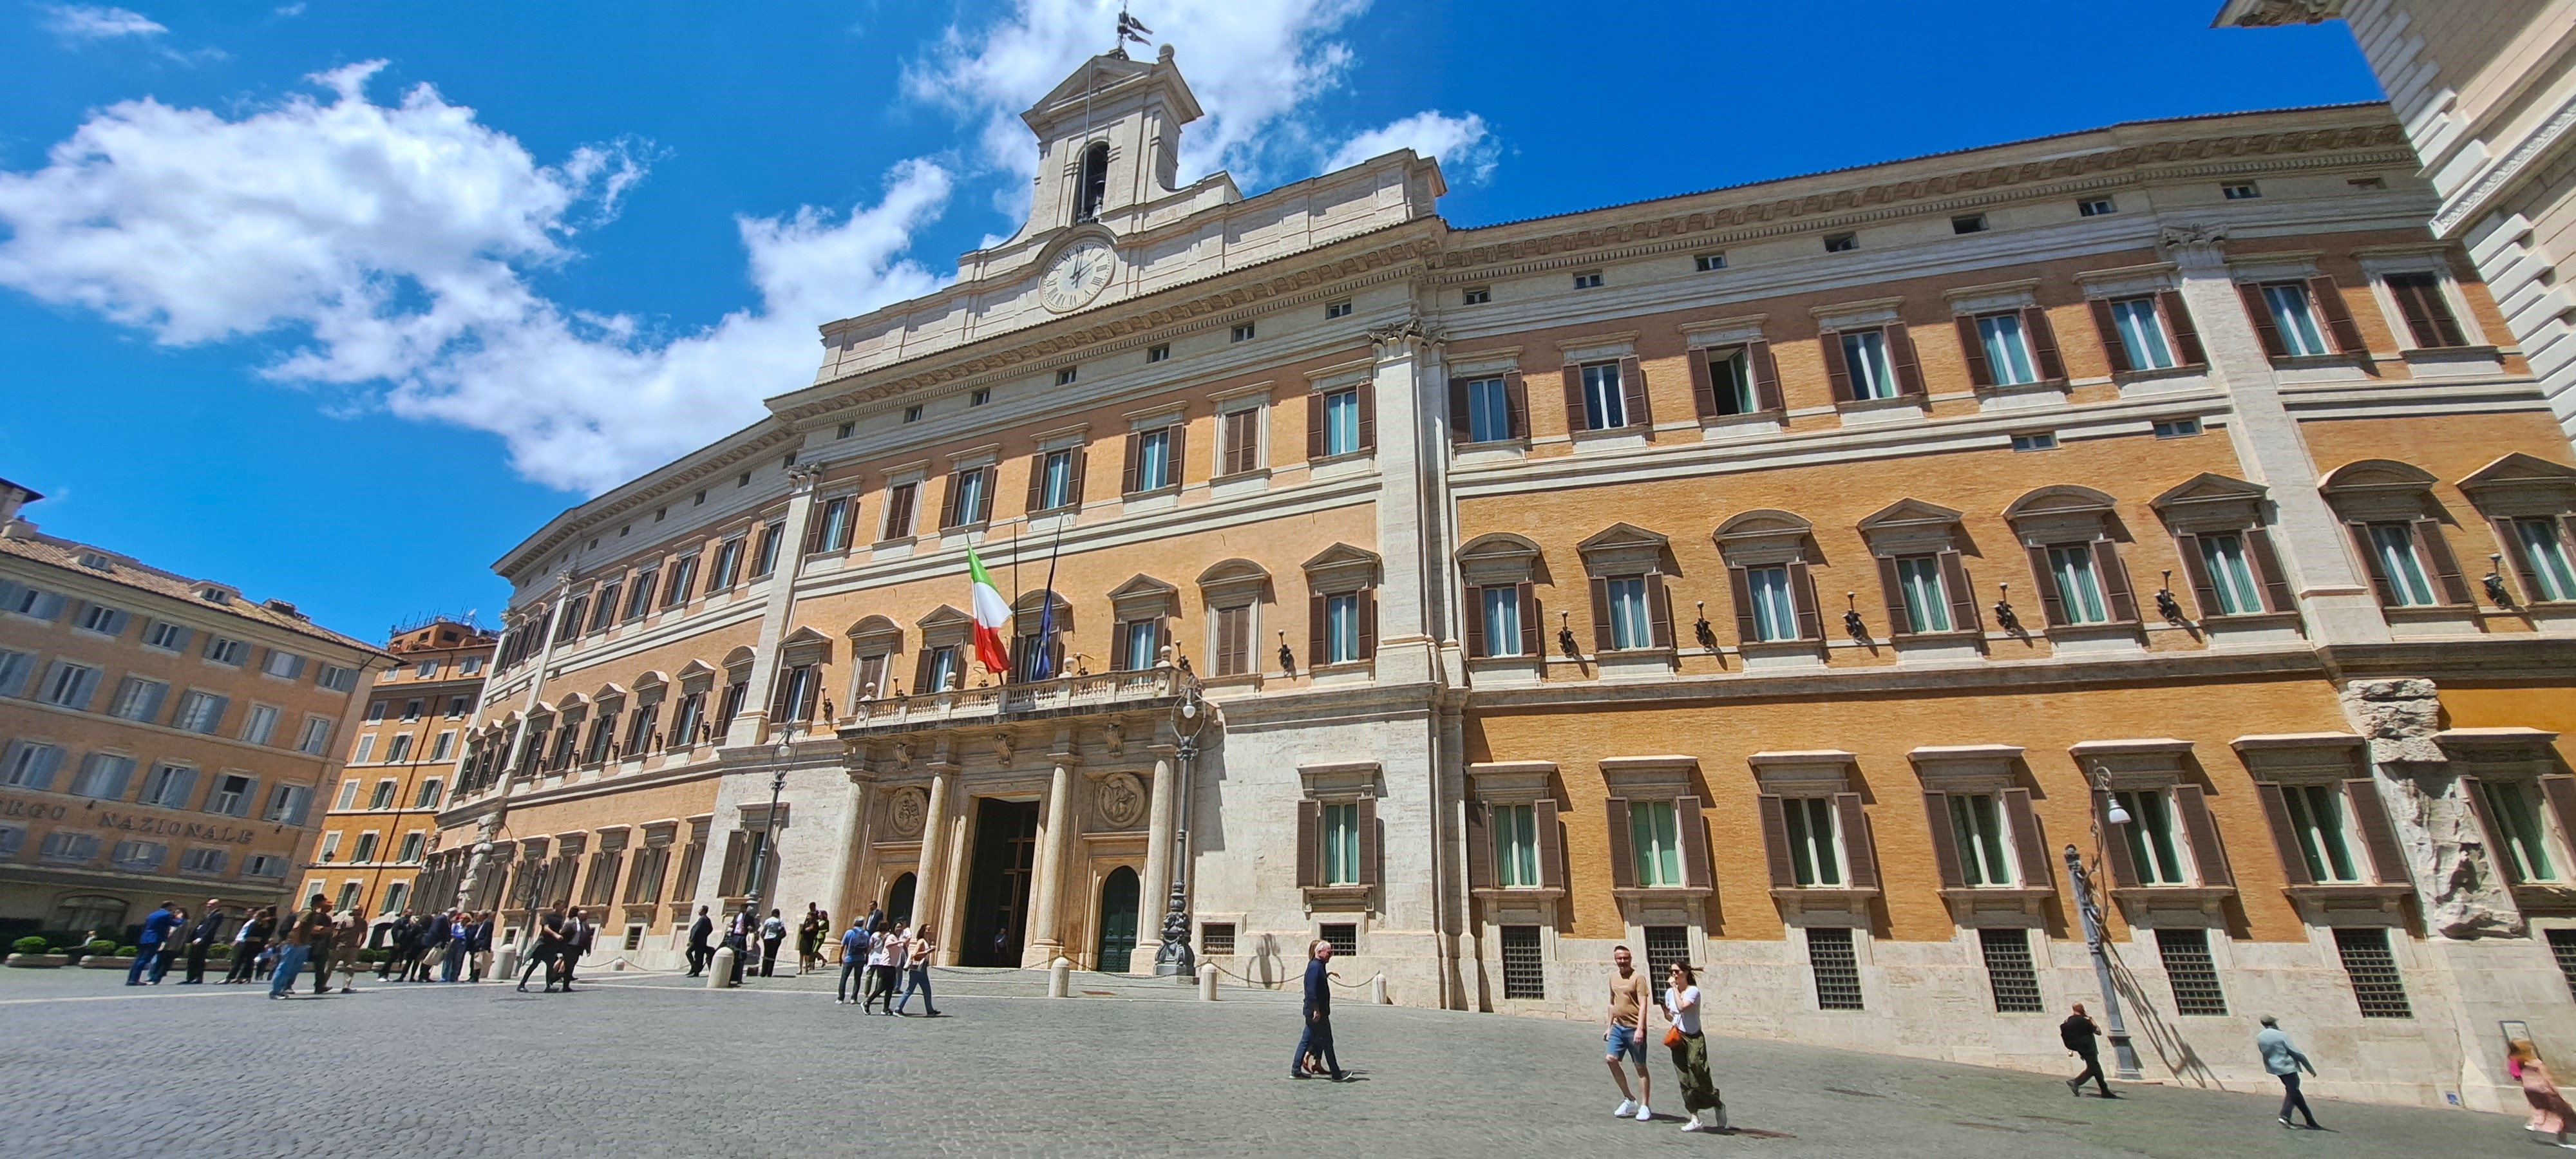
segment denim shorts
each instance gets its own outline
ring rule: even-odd
[[[1646,1061],[1646,1043],[1642,1029],[1616,1025],[1612,1025],[1609,1030],[1607,1059],[1614,1061],[1624,1054],[1630,1057],[1635,1064],[1642,1067]]]

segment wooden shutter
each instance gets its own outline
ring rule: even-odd
[[[1657,648],[1668,648],[1674,645],[1672,618],[1664,579],[1660,573],[1650,572],[1644,577],[1644,594],[1650,621],[1650,645]]]
[[[1752,378],[1755,406],[1761,412],[1784,410],[1776,362],[1767,341],[1756,339],[1745,346],[1747,369]]]
[[[1241,675],[1250,671],[1249,652],[1249,610],[1247,606],[1217,609],[1217,670],[1220,675]]]
[[[1489,820],[1491,809],[1484,803],[1470,800],[1464,803],[1467,872],[1471,889],[1492,889],[1498,886],[1494,865],[1494,850]]]
[[[2457,778],[2460,789],[2469,802],[2485,837],[2485,847],[2507,885],[2521,885],[2525,880],[2516,859],[2509,853],[2505,834],[2498,825],[2484,793],[2482,781],[2472,775]]]
[[[1631,833],[1629,803],[1623,798],[1611,797],[1604,800],[1612,881],[1615,888],[1632,888],[1637,887],[1634,844]]]
[[[822,550],[826,525],[829,520],[829,502],[812,513],[801,548],[803,554],[810,555]],[[636,590],[645,594],[646,599],[650,599],[650,578],[652,573],[648,571],[641,576]]]
[[[2445,603],[2456,605],[2470,605],[2474,602],[2439,523],[2431,519],[2416,519],[2412,525],[2414,537],[2434,572]]]
[[[1729,565],[1728,572],[1731,598],[1735,614],[1736,628],[1740,643],[1759,642],[1759,628],[1750,596],[1747,567],[1740,565]]]
[[[1307,456],[1310,460],[1324,457],[1326,448],[1325,427],[1325,397],[1319,393],[1310,393],[1305,396],[1307,415]]]
[[[2396,591],[2373,545],[2370,524],[2354,521],[2348,525],[2378,599],[2383,607],[2398,607]]]
[[[1952,630],[1982,631],[1982,622],[1976,598],[1965,571],[1961,553],[1955,549],[1945,549],[1937,555],[1946,595],[1951,605]]]
[[[1353,595],[1359,622],[1358,660],[1373,660],[1378,638],[1378,607],[1375,589],[1364,589]]]
[[[1808,565],[1802,560],[1792,560],[1785,567],[1800,639],[1821,641],[1823,637],[1817,596]]]
[[[1594,643],[1596,653],[1606,653],[1614,648],[1614,640],[1611,624],[1611,613],[1608,580],[1604,577],[1592,577],[1589,582],[1593,613]]]
[[[1357,450],[1363,452],[1371,451],[1375,448],[1374,399],[1374,381],[1361,384],[1353,390],[1358,411]]]
[[[1793,888],[1797,886],[1785,822],[1784,803],[1781,797],[1771,794],[1763,794],[1757,798],[1758,811],[1766,846],[1770,878],[1773,888]]]
[[[2126,373],[2135,369],[2129,357],[2125,344],[2120,337],[2110,301],[2096,297],[2087,302],[2110,369],[2115,374]]]
[[[1486,638],[1486,627],[1484,621],[1483,588],[1475,586],[1466,586],[1462,588],[1464,606],[1462,618],[1464,622],[1466,652],[1469,657],[1484,657],[1490,654]]]
[[[2034,812],[2029,790],[2013,788],[2002,791],[2002,805],[2012,828],[2017,858],[2020,862],[2021,885],[2030,888],[2055,888],[2049,849]]]
[[[2411,878],[2383,801],[2377,790],[2374,778],[2366,777],[2347,780],[2343,783],[2346,797],[2364,839],[2364,843],[2377,880],[2384,884],[2411,884]]]
[[[2178,533],[2175,537],[2180,558],[2199,613],[2204,620],[2224,613],[2201,552],[2199,536],[2189,533]]]
[[[1026,500],[1024,511],[1033,514],[1044,509],[1044,482],[1048,452],[1040,451],[1032,457]]]
[[[2258,782],[2255,787],[2263,806],[2284,871],[2286,883],[2294,886],[2312,884],[2314,879],[2309,872],[2297,837],[2295,824],[2288,810],[2283,786],[2270,782]]]
[[[981,485],[977,490],[977,505],[975,510],[961,513],[966,516],[965,523],[983,523],[989,521],[993,515],[998,475],[998,465],[984,467],[980,471],[982,478]]]
[[[1956,836],[1949,813],[1946,793],[1928,791],[1923,794],[1934,858],[1942,888],[1965,888],[1965,881],[1960,862]]]
[[[2022,310],[2021,314],[2026,338],[2030,346],[2036,367],[2043,380],[2064,380],[2067,375],[2052,324],[2044,308],[2033,305]]]
[[[1712,887],[1712,871],[1706,827],[1702,817],[1702,800],[1695,796],[1684,796],[1676,799],[1675,808],[1683,874],[1683,885],[1690,888],[1707,889]]]
[[[2118,622],[2136,622],[2139,617],[2128,574],[2113,540],[2106,536],[2092,542],[2095,569],[2106,594],[2112,619]]]
[[[1888,635],[1895,636],[1912,634],[1911,620],[1908,614],[1897,559],[1881,555],[1877,560],[1877,568],[1888,617]]]
[[[2318,275],[2307,280],[2312,299],[2323,315],[2338,354],[2357,356],[2367,355],[2368,351],[2362,336],[2334,278],[2328,275]]]
[[[1224,463],[1218,474],[1238,474],[1254,470],[1257,465],[1259,431],[1254,416],[1258,414],[1257,407],[1226,413],[1221,419]]]
[[[1567,415],[1566,428],[1569,433],[1581,433],[1591,429],[1585,404],[1582,368],[1578,365],[1569,364],[1563,367],[1563,382]]]
[[[1310,669],[1330,662],[1331,653],[1327,637],[1328,623],[1327,595],[1319,592],[1310,595],[1309,651],[1308,662]]]
[[[1125,439],[1121,486],[1121,495],[1132,494],[1140,490],[1140,453],[1142,434],[1138,432],[1130,432]]]
[[[2576,777],[2560,774],[2540,776],[2539,785],[2550,809],[2557,820],[2562,837],[2576,838]]]
[[[1312,800],[1299,800],[1296,805],[1296,863],[1297,883],[1302,888],[1311,888],[1321,885],[1319,857],[1320,821],[1320,804]]]
[[[1686,360],[1690,372],[1696,415],[1703,420],[1716,417],[1721,413],[1715,393],[1714,377],[1711,368],[1708,348],[1693,346],[1687,350]]]
[[[943,494],[939,527],[943,530],[959,525],[958,508],[963,472],[952,472],[943,479]]]
[[[2384,280],[2397,302],[2419,347],[2454,347],[2466,345],[2465,335],[2441,292],[2437,274],[2392,275]]]
[[[1975,316],[1962,314],[1954,317],[1959,339],[1973,385],[1980,387],[1989,387],[1996,384],[1990,361],[1983,349],[1978,325]]]
[[[1887,325],[1884,329],[1885,341],[1894,370],[1900,396],[1923,397],[1926,391],[1915,348],[1911,341],[1907,326],[1900,322]]]
[[[2263,586],[2268,610],[2275,612],[2296,611],[2296,603],[2267,530],[2257,526],[2242,533],[2253,560],[2257,576]]]
[[[1860,793],[1844,792],[1834,796],[1844,854],[1848,864],[1847,884],[1854,889],[1876,889],[1880,887],[1880,878],[1875,860],[1874,842]]]
[[[2200,885],[2214,887],[2231,887],[2235,884],[2225,851],[2206,803],[2204,790],[2199,785],[2179,784],[2173,790],[2175,806],[2191,850]]]
[[[1820,332],[1818,340],[1835,401],[1840,402],[1853,400],[1851,375],[1838,330],[1825,330]]]
[[[1643,428],[1651,435],[1652,425],[1651,406],[1640,361],[1636,356],[1630,355],[1619,359],[1619,369],[1623,398],[1623,408],[1627,426]]]
[[[1448,397],[1450,437],[1453,444],[1465,444],[1472,441],[1471,407],[1468,380],[1454,374],[1449,379]]]
[[[2042,602],[2045,623],[2050,626],[2058,626],[2066,623],[2062,596],[2050,565],[2048,550],[2045,546],[2031,546],[2027,550],[2034,576],[2034,581]]]
[[[1533,583],[1524,581],[1516,585],[1519,607],[1519,620],[1521,640],[1521,654],[1543,665],[1542,632]]]
[[[913,694],[918,695],[938,691],[932,687],[934,650],[926,643],[918,649],[916,660],[916,670],[914,675]]]
[[[2514,572],[2520,583],[2526,603],[2538,597],[2537,576],[2529,553],[2514,529],[2511,518],[2490,518],[2489,525],[2496,542],[2504,549],[2503,553],[2512,563]]]
[[[1365,886],[1378,884],[1379,879],[1379,844],[1375,814],[1375,798],[1362,797],[1356,803],[1359,862],[1358,884]]]
[[[2262,348],[2269,357],[2276,358],[2286,357],[2288,352],[2271,309],[2265,299],[2262,285],[2253,283],[2239,283],[2237,288],[2249,318],[2255,328]]]
[[[1504,376],[1507,425],[1507,435],[1511,438],[1525,438],[1529,435],[1527,390],[1523,375],[1518,369],[1506,371]]]
[[[1083,504],[1087,478],[1088,446],[1076,446],[1068,450],[1069,467],[1066,500],[1066,507],[1078,509]]]
[[[719,892],[720,896],[739,896],[744,893],[743,884],[748,834],[741,830],[728,831],[726,846],[721,866]]]
[[[1184,482],[1187,421],[1173,423],[1165,429],[1167,433],[1165,485],[1176,487]]]
[[[2185,302],[2177,290],[2164,290],[2157,295],[2160,315],[2177,348],[2176,352],[2183,366],[2206,366],[2207,358]]]
[[[2113,799],[2112,793],[2097,790],[2091,793],[2096,822],[2102,835],[2102,844],[2105,851],[2114,886],[2120,888],[2132,888],[2140,885],[2140,879],[2130,848],[2119,828],[2113,825],[2108,815]]]
[[[1550,889],[1563,889],[1565,884],[1558,804],[1552,799],[1543,799],[1533,804],[1533,819],[1536,832],[1540,887]]]

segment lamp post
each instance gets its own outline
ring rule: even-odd
[[[2127,1082],[2144,1079],[2139,1061],[2124,1022],[2105,947],[2104,921],[2093,892],[2092,882],[2077,847],[2071,843],[2064,847],[2063,855],[2076,893],[2080,914],[2104,1008],[2107,1034],[2114,1050],[2116,1076]],[[2131,816],[2112,794],[2106,769],[2095,768],[2093,788],[2108,798],[2107,820],[2115,827],[2130,824]],[[2104,837],[2099,819],[2092,826],[2099,858]]]
[[[1153,969],[1156,976],[1195,978],[1197,970],[1190,939],[1191,922],[1187,909],[1189,863],[1189,798],[1198,738],[1208,722],[1209,709],[1200,696],[1200,685],[1194,675],[1182,669],[1181,701],[1173,708],[1172,724],[1177,740],[1176,751],[1178,779],[1174,803],[1173,868],[1160,949]]]
[[[779,738],[774,748],[772,796],[760,842],[753,855],[747,897],[751,912],[750,929],[756,930],[763,917],[760,911],[766,907],[779,803],[787,776],[786,763],[792,756],[795,735],[802,725],[797,722],[789,722],[781,727]]]

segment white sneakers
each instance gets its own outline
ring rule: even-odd
[[[1727,1129],[1727,1120],[1724,1110],[1720,1108],[1709,1112],[1694,1112],[1689,1121],[1682,1126],[1681,1130],[1686,1133],[1724,1133]]]
[[[1614,1111],[1614,1118],[1628,1118],[1636,1111],[1638,1104],[1634,1099],[1625,1099]]]
[[[1651,1121],[1653,1117],[1651,1109],[1641,1101],[1637,1106],[1634,1117],[1638,1121]]]

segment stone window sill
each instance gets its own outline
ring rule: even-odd
[[[1655,886],[1651,887],[1617,887],[1612,890],[1615,899],[1622,901],[1681,901],[1705,898],[1714,894],[1713,886]]]
[[[2336,883],[2285,886],[2284,892],[2296,902],[2312,905],[2320,908],[2359,909],[2372,909],[2395,912],[2404,900],[2413,895],[2413,887],[2403,884]]]

